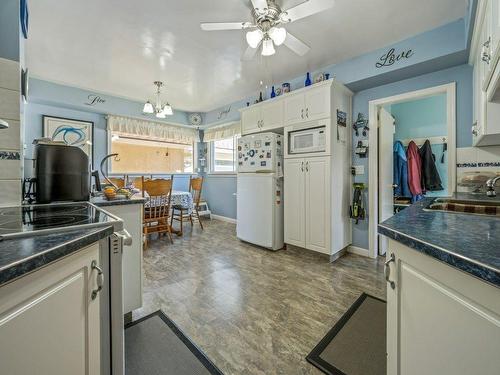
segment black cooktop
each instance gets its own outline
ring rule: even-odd
[[[33,235],[45,232],[56,232],[62,230],[68,230],[89,227],[96,227],[114,224],[116,219],[97,207],[87,202],[79,202],[77,203],[63,203],[0,208],[0,239]]]

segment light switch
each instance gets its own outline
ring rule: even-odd
[[[355,173],[353,174],[358,175],[364,175],[365,171],[364,173],[364,167],[363,165],[359,165],[357,166],[353,166],[354,170]]]

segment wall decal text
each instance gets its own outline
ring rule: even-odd
[[[91,94],[87,96],[88,101],[84,103],[90,106],[94,106],[98,104],[102,104],[106,102],[106,100],[99,96],[94,94]]]
[[[400,60],[408,59],[414,55],[414,51],[410,49],[401,51],[401,52],[396,53],[396,50],[392,47],[388,52],[381,56],[378,62],[375,64],[376,68],[379,68],[391,66],[397,62],[402,61]]]

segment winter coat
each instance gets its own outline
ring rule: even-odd
[[[420,200],[422,197],[423,192],[421,183],[422,181],[421,175],[422,169],[422,164],[420,155],[418,147],[415,142],[411,141],[408,146],[407,150],[408,170],[408,181],[409,189],[411,193],[413,202]]]
[[[421,184],[425,191],[437,191],[444,190],[441,181],[437,168],[435,164],[435,156],[432,152],[430,141],[426,140],[424,144],[419,151],[421,159],[422,165]]]
[[[394,196],[399,197],[410,197],[412,195],[408,186],[408,169],[407,158],[403,144],[399,141],[394,142],[393,155],[393,176],[394,192]]]

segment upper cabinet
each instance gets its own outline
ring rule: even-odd
[[[499,62],[500,56],[500,0],[479,0],[474,29],[473,40],[469,62],[474,66],[473,79],[473,117],[472,130],[473,146],[500,145],[500,66]]]
[[[331,117],[331,89],[333,80],[328,81],[303,88],[276,98],[241,109],[242,135],[279,129],[285,126]]]

